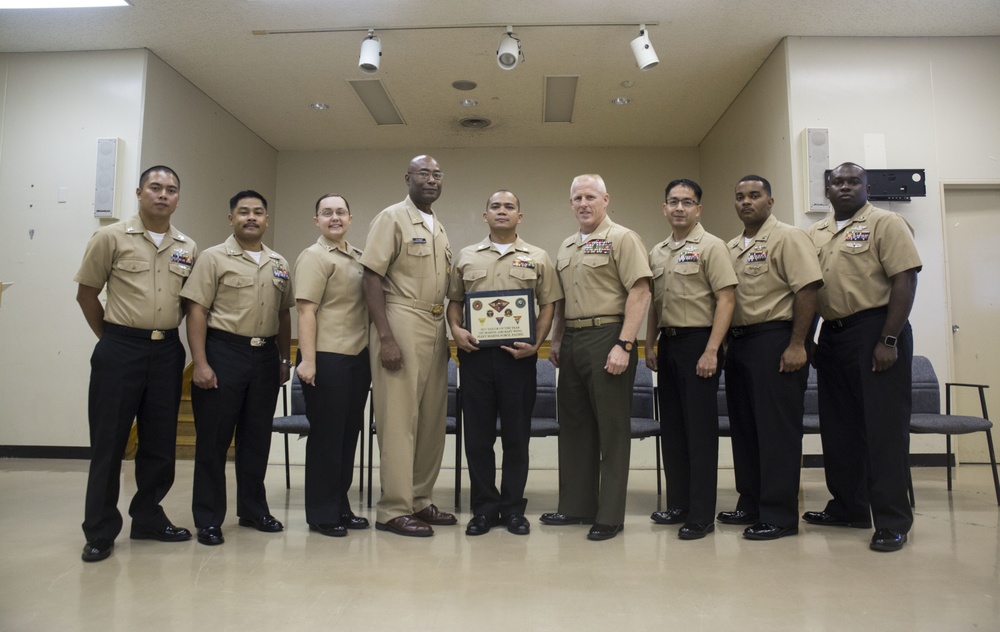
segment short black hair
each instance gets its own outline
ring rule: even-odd
[[[239,202],[243,199],[250,198],[256,198],[261,200],[266,211],[268,207],[266,199],[259,193],[253,190],[243,190],[234,195],[230,200],[230,212],[235,211]]]
[[[508,193],[514,197],[518,207],[518,210],[520,210],[520,203],[519,199],[515,193],[505,189],[501,189],[496,191],[489,196],[487,200],[487,209],[489,208],[490,202],[493,196],[499,193]]]
[[[761,183],[768,197],[772,197],[772,192],[771,185],[769,181],[763,177],[756,175],[749,174],[740,179],[737,184],[744,182],[749,182],[756,181]]]
[[[318,215],[318,210],[321,203],[324,200],[331,197],[340,197],[344,202],[350,215],[351,209],[348,200],[344,196],[337,193],[328,193],[323,195],[316,201],[315,208],[315,215]]]
[[[702,189],[697,183],[689,179],[683,178],[681,179],[675,179],[668,184],[665,189],[665,202],[669,195],[671,190],[678,186],[686,186],[690,188],[695,192],[696,200],[699,204],[702,196]]]
[[[155,165],[142,172],[139,181],[139,188],[141,189],[148,179],[151,173],[160,171],[172,174],[177,181],[178,189],[180,186],[180,179],[176,172],[172,168],[162,165]]]

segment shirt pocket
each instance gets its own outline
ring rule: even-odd
[[[272,276],[272,281],[279,293],[283,294],[286,290],[288,286],[289,281],[290,280]],[[280,300],[278,302],[280,305]]]
[[[123,272],[138,273],[149,271],[151,268],[151,263],[147,260],[125,259],[120,259],[116,262],[115,267]]]
[[[172,295],[179,296],[184,283],[191,273],[191,266],[174,263],[169,264],[170,278],[170,290]]]
[[[413,277],[425,277],[429,276],[433,263],[430,258],[432,254],[432,249],[430,244],[422,243],[406,243],[407,264],[403,274]]]
[[[533,268],[515,267],[511,267],[509,273],[511,277],[524,281],[534,281],[538,279],[537,270]]]
[[[223,309],[228,308],[248,309],[253,305],[254,299],[254,277],[250,276],[236,275],[227,275],[222,278],[219,290],[219,301]]]
[[[872,268],[871,245],[870,241],[845,241],[839,245],[840,254],[837,272],[842,274],[854,276],[866,276],[872,272]]]

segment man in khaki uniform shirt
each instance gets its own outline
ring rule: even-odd
[[[560,369],[557,390],[559,427],[559,511],[542,515],[540,521],[549,525],[594,524],[587,536],[593,541],[614,538],[623,528],[631,445],[631,408],[637,352],[635,340],[650,298],[650,272],[642,240],[636,233],[611,221],[607,216],[609,197],[604,181],[599,175],[578,175],[572,182],[569,199],[580,229],[563,242],[557,256],[557,268],[565,295],[564,314],[556,314],[549,360]]]
[[[704,230],[700,223],[702,190],[698,184],[688,179],[678,179],[667,184],[663,212],[672,228],[671,237],[653,247],[648,256],[653,275],[653,301],[649,311],[646,345],[646,364],[659,374],[658,391],[662,430],[662,448],[667,484],[667,510],[654,512],[650,519],[659,524],[683,523],[677,535],[684,540],[700,539],[714,530],[718,459],[718,428],[717,391],[723,360],[722,346],[732,317],[737,280],[724,242]]]
[[[517,535],[527,535],[531,527],[524,515],[527,503],[524,493],[529,468],[528,451],[532,410],[535,402],[537,350],[549,333],[556,303],[562,301],[563,293],[554,268],[546,252],[523,241],[516,230],[522,219],[518,198],[510,191],[500,190],[490,197],[483,217],[489,228],[489,234],[482,242],[462,249],[453,268],[449,292],[448,319],[458,350],[463,396],[462,401],[465,444],[471,483],[472,519],[465,530],[468,535],[482,535],[498,524],[504,524],[508,531]],[[467,292],[531,289],[538,309],[533,343],[519,341],[503,346],[487,345],[473,336],[464,320]],[[497,490],[494,445],[496,440],[498,415],[503,451],[501,487]]]
[[[731,429],[736,485],[740,496],[735,511],[722,511],[716,519],[727,524],[748,524],[743,537],[755,540],[770,540],[798,533],[798,492],[801,468],[804,396],[809,374],[807,343],[811,345],[811,328],[815,312],[816,292],[822,284],[822,276],[812,243],[803,231],[779,221],[770,214],[774,202],[769,181],[757,175],[747,175],[735,187],[735,208],[746,229],[727,244],[739,282],[735,290],[736,302],[726,359],[726,392]]]
[[[424,537],[433,536],[432,524],[449,525],[458,522],[454,515],[438,511],[431,498],[440,467],[444,444],[447,397],[447,365],[449,349],[445,328],[444,300],[448,289],[451,255],[446,233],[431,205],[440,197],[443,175],[435,158],[419,155],[410,162],[405,177],[409,195],[404,201],[384,209],[372,222],[361,262],[364,266],[363,289],[372,323],[370,342],[375,422],[380,450],[380,475],[383,493],[378,506],[376,529],[406,536]]]
[[[833,497],[822,512],[806,512],[802,519],[814,525],[869,528],[874,520],[875,531],[869,547],[878,551],[898,551],[905,543],[914,518],[907,497],[909,477],[909,427],[911,399],[913,340],[908,318],[915,295],[917,275],[922,266],[908,226],[899,215],[873,207],[869,202],[866,170],[853,163],[843,163],[831,172],[827,194],[835,215],[816,223],[808,231],[818,253],[825,284],[818,294],[818,313],[824,318],[816,354],[820,423],[827,486]]]
[[[197,435],[192,506],[200,544],[215,545],[224,543],[221,527],[226,514],[226,453],[236,433],[237,512],[239,525],[267,532],[281,531],[284,526],[269,513],[264,482],[270,446],[273,414],[280,386],[289,379],[290,311],[295,302],[287,261],[262,243],[268,222],[267,203],[261,194],[249,190],[239,192],[231,199],[229,220],[234,232],[224,243],[205,250],[181,296],[186,297],[188,338],[193,360],[192,399]]]
[[[191,539],[189,530],[173,526],[160,505],[174,479],[177,420],[185,355],[177,333],[182,316],[180,292],[198,253],[195,243],[169,223],[179,200],[179,178],[170,167],[154,166],[142,173],[136,193],[139,207],[137,216],[99,229],[92,237],[75,280],[78,284],[77,300],[89,325],[99,339],[92,356],[89,401],[91,455],[83,527],[87,542],[81,558],[87,562],[107,559],[124,522],[118,508],[121,463],[132,423],[136,419],[139,442],[135,462],[136,493],[128,510],[132,519],[131,538],[176,541]],[[107,304],[103,306],[98,297],[107,284]]]

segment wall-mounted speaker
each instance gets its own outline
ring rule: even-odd
[[[123,142],[120,138],[99,138],[97,142],[97,153],[94,216],[100,218],[118,218],[120,214],[117,191],[117,186],[121,164],[121,153]]]
[[[808,212],[827,212],[832,209],[826,197],[826,179],[825,174],[829,167],[829,132],[827,128],[808,128],[805,130],[807,178],[808,190]]]

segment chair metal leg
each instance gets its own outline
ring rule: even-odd
[[[374,418],[373,411],[370,407],[368,430],[369,435],[368,452],[368,480],[367,503],[368,508],[372,507],[373,456],[374,434]]]
[[[290,480],[289,457],[289,451],[288,434],[284,432],[284,451],[285,463],[286,485],[286,490],[290,489]]]
[[[998,506],[1000,506],[1000,477],[998,479],[997,462],[991,431],[987,429],[985,432],[987,438],[993,477]]]
[[[952,489],[952,465],[951,434],[946,434],[946,459],[947,481],[947,489],[950,493]]]
[[[912,471],[908,464],[907,468],[908,480],[908,491],[910,503],[911,508],[915,508],[915,497],[913,488],[912,475]]]
[[[657,483],[657,495],[658,497],[662,496],[662,474],[661,451],[660,436],[655,436],[656,461]]]

